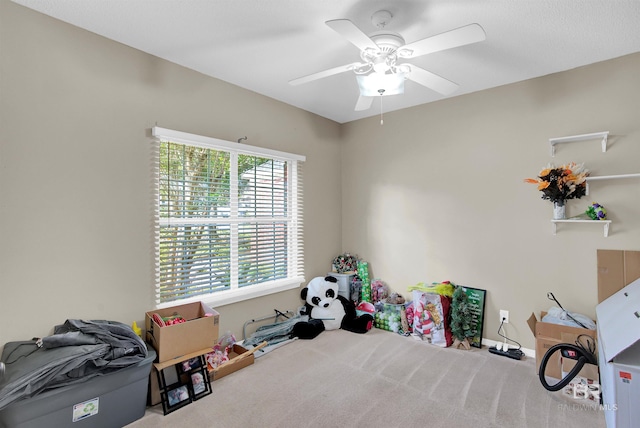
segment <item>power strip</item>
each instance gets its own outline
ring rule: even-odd
[[[521,350],[517,349],[499,350],[494,346],[489,348],[489,352],[494,354],[503,356],[518,360],[519,360],[523,359],[525,354]]]

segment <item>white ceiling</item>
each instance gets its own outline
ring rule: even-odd
[[[414,58],[410,62],[459,84],[459,88],[451,97],[558,72],[640,51],[640,0],[232,0],[12,0],[17,3],[158,57],[342,123],[380,114],[380,103],[376,100],[368,111],[353,111],[359,94],[355,75],[350,71],[298,86],[288,84],[289,80],[360,60],[358,49],[325,24],[326,20],[347,18],[367,34],[376,30],[371,21],[372,14],[379,10],[389,10],[394,17],[386,29],[400,33],[408,43],[472,23],[479,23],[486,32],[486,41]],[[444,99],[442,95],[407,80],[404,94],[383,97],[383,110],[387,112]]]

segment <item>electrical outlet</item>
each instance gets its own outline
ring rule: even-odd
[[[507,324],[509,323],[509,311],[507,310],[500,310],[500,319],[501,323],[504,319],[504,323]]]

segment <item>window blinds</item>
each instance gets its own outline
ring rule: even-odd
[[[302,163],[305,157],[155,127],[152,132],[155,138],[154,185],[156,200],[155,220],[156,230],[156,286],[157,302],[163,303],[260,286],[276,285],[282,281],[300,281],[304,271],[302,236]]]

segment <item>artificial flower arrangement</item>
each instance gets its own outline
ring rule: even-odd
[[[332,268],[334,272],[339,273],[354,273],[357,269],[358,260],[357,256],[354,256],[349,253],[344,253],[334,258],[332,264]]]
[[[542,199],[548,200],[559,205],[564,205],[564,202],[569,199],[578,199],[586,195],[586,179],[590,172],[584,166],[584,164],[577,164],[572,162],[557,167],[552,165],[549,165],[541,171],[536,179],[529,178],[525,179],[525,182],[539,185],[538,188],[542,193]]]
[[[593,220],[605,220],[606,218],[606,213],[607,213],[604,207],[596,202],[593,202],[588,208],[585,213]]]

